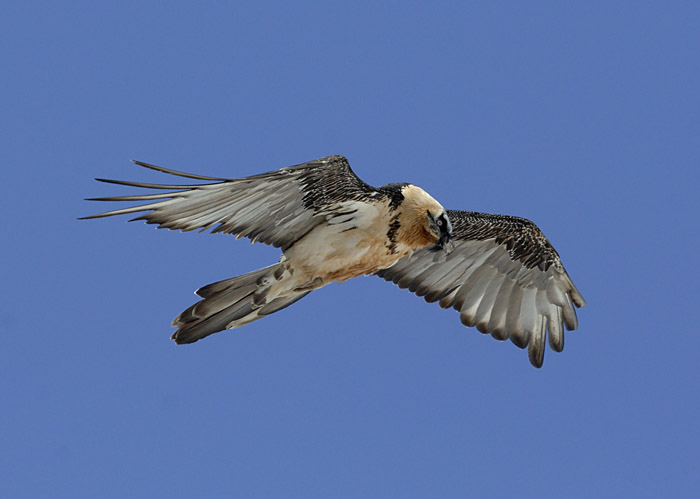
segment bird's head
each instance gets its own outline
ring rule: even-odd
[[[401,212],[399,219],[401,226],[399,237],[401,241],[414,249],[430,246],[450,252],[451,246],[452,226],[446,211],[438,202],[422,189],[408,183],[402,189],[403,201],[400,207]]]
[[[438,240],[434,249],[436,250],[441,249],[448,253],[452,248],[451,236],[452,238],[452,226],[446,211],[443,209],[441,213],[436,216],[428,210],[427,214],[429,227],[433,234],[437,236]]]

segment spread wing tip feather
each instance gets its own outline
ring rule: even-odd
[[[584,298],[573,284],[572,285],[572,289],[570,292],[573,303],[575,304],[577,308],[581,308],[586,306],[587,304],[586,300]]]
[[[182,172],[151,164],[132,159],[131,162],[137,165],[150,169],[164,173],[182,177],[200,180],[215,181],[225,181],[230,179],[216,177],[206,176]]]

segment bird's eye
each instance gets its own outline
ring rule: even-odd
[[[439,218],[437,221],[437,225],[441,227],[444,225],[444,222],[442,218]]]

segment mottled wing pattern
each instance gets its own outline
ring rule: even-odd
[[[425,248],[377,273],[381,277],[413,292],[429,302],[439,301],[440,307],[458,310],[462,323],[501,340],[509,339],[522,349],[529,345],[529,359],[534,366],[542,367],[547,331],[551,349],[560,352],[564,346],[564,326],[568,331],[578,328],[575,307],[584,307],[585,301],[572,282],[553,247],[534,223],[522,218],[465,211],[447,210],[452,223],[454,248],[449,254]]]
[[[136,161],[138,165],[172,175],[199,180],[215,182],[195,185],[171,185],[96,179],[105,182],[166,192],[90,199],[98,201],[147,201],[147,203],[106,212],[84,218],[94,218],[146,212],[131,220],[144,220],[161,228],[186,231],[211,229],[215,232],[228,233],[285,249],[324,220],[319,214],[331,204],[341,201],[366,198],[376,194],[376,190],[359,179],[351,169],[347,160],[341,156],[330,156],[313,161],[254,176],[238,179],[215,178],[184,173]]]

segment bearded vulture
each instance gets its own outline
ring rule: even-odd
[[[177,329],[171,338],[178,344],[191,343],[222,330],[240,327],[284,308],[331,282],[340,282],[362,275],[376,275],[443,307],[458,310],[462,323],[502,341],[508,339],[521,348],[528,346],[530,363],[541,368],[547,335],[552,349],[560,353],[564,346],[564,329],[577,329],[576,309],[586,303],[566,272],[555,249],[533,222],[522,218],[446,209],[420,187],[406,183],[395,183],[375,188],[356,177],[345,157],[331,156],[247,178],[227,179],[184,173],[136,161],[137,165],[171,175],[207,182],[194,185],[171,185],[98,179],[102,182],[157,190],[153,193],[89,199],[93,201],[136,201],[144,203],[83,218],[87,219],[142,212],[136,219],[163,228],[185,231],[210,229],[282,248],[280,263],[205,286],[195,292],[203,299],[179,314],[171,323]]]

